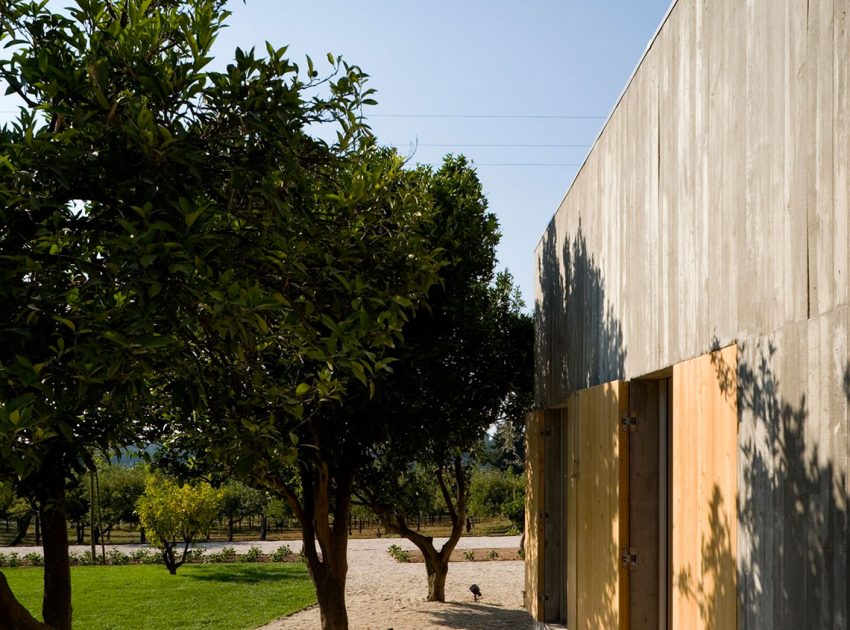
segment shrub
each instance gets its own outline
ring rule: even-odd
[[[291,548],[287,545],[282,545],[275,550],[271,555],[271,560],[274,562],[284,562],[292,553]]]
[[[89,566],[95,564],[95,560],[91,552],[92,551],[85,551],[76,557],[78,559],[77,563],[82,566]]]
[[[0,567],[2,567],[6,565],[7,559],[6,555],[2,553],[0,553]]]
[[[409,552],[401,548],[399,545],[393,544],[388,549],[388,554],[398,562],[408,562],[410,558]]]
[[[262,551],[260,547],[251,546],[248,551],[244,558],[245,562],[258,562],[259,558]]]
[[[7,557],[7,566],[11,567],[15,567],[20,566],[20,559],[18,553],[12,552]]]
[[[525,551],[523,547],[520,547],[518,551],[518,557],[523,560],[525,559]]]
[[[139,560],[141,564],[145,564],[148,565],[162,563],[163,561],[161,553],[153,551],[143,550],[139,550],[143,552]]]
[[[495,560],[499,558],[499,556],[498,552],[494,549],[487,554],[487,558],[490,560]]]
[[[188,553],[188,560],[191,562],[199,562],[203,560],[203,557],[207,549],[203,547],[193,547]]]
[[[130,558],[131,560],[140,564],[145,564],[146,557],[149,555],[147,550],[143,548],[139,548],[130,553]]]
[[[108,550],[106,556],[107,554],[108,563],[112,565],[120,566],[129,564],[130,558],[127,554],[116,548],[111,548],[113,549]]]
[[[36,567],[43,565],[43,557],[38,552],[32,552],[25,555],[24,558],[31,566]]]
[[[237,559],[237,555],[234,547],[224,547],[219,554],[222,562],[235,562]]]
[[[470,561],[474,561],[475,559],[475,554],[474,550],[463,551],[463,556],[465,560]]]

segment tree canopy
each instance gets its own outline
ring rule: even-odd
[[[358,493],[389,526],[416,543],[424,555],[429,582],[429,599],[443,600],[448,559],[464,528],[468,505],[468,464],[487,427],[498,423],[517,424],[531,397],[532,326],[507,272],[497,273],[495,249],[500,237],[495,217],[489,212],[476,173],[463,157],[449,157],[435,173],[426,172],[436,211],[431,237],[444,253],[445,265],[440,271],[442,281],[429,291],[429,308],[419,311],[404,328],[404,342],[394,352],[394,372],[381,378],[378,395],[347,406],[340,412],[368,418],[381,418],[392,426],[358,477]],[[451,536],[438,552],[431,539],[420,535],[407,525],[406,517],[418,511],[417,479],[423,467],[431,471],[453,523]]]
[[[17,493],[34,497],[43,512],[46,575],[43,612],[47,625],[70,628],[70,592],[65,515],[65,479],[93,466],[93,453],[163,436],[188,419],[203,419],[211,431],[221,430],[216,456],[243,468],[295,459],[299,428],[312,405],[339,398],[352,380],[367,386],[410,312],[436,278],[437,262],[425,236],[430,213],[397,157],[376,151],[359,110],[371,101],[364,72],[330,56],[328,74],[320,77],[311,60],[302,68],[288,60],[285,49],[268,45],[263,53],[239,50],[224,71],[209,70],[211,46],[228,15],[221,0],[78,0],[68,11],[56,12],[46,3],[12,0],[2,7],[2,41],[9,45],[10,56],[0,62],[0,80],[24,102],[16,121],[0,130],[0,317],[0,478],[12,482]]]
[[[45,542],[44,624],[60,630],[71,628],[66,489],[103,454],[154,441],[188,474],[217,470],[284,499],[302,525],[308,566],[316,584],[324,628],[347,628],[344,597],[348,516],[356,474],[367,480],[417,461],[438,470],[459,470],[460,455],[492,420],[512,416],[525,402],[528,321],[521,316],[509,276],[494,276],[497,228],[473,169],[463,158],[449,158],[439,170],[409,169],[395,151],[379,148],[363,118],[363,108],[374,102],[363,71],[329,54],[324,73],[309,58],[300,66],[288,58],[286,49],[267,44],[263,51],[237,49],[224,70],[210,70],[211,47],[228,16],[223,0],[76,0],[68,10],[54,11],[50,3],[10,0],[0,10],[0,39],[10,51],[0,62],[0,79],[23,103],[16,120],[0,130],[0,481],[39,509]],[[43,627],[16,604],[0,572],[0,603],[15,613],[21,627]],[[455,472],[456,489],[463,494],[463,476]]]
[[[206,483],[180,485],[173,480],[161,475],[151,475],[146,479],[144,493],[137,501],[137,509],[140,522],[150,533],[155,545],[161,549],[164,562],[169,572],[174,575],[179,567],[185,562],[190,545],[201,535],[208,533],[212,523],[220,517],[222,503],[222,491],[214,489]],[[178,559],[178,547],[182,543],[183,547]]]

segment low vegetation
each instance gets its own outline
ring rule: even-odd
[[[290,614],[316,602],[314,590],[305,566],[297,563],[285,564],[185,565],[177,576],[171,576],[158,566],[72,567],[74,627],[89,630],[102,630],[123,627],[157,630],[164,628],[236,630],[242,628],[253,628],[279,617]],[[31,610],[39,610],[42,594],[42,571],[38,569],[18,568],[4,570],[11,588],[21,602]]]

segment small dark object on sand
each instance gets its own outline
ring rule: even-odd
[[[483,596],[480,589],[477,584],[473,584],[469,587],[470,593],[471,591],[474,597],[474,601],[477,602],[479,598],[482,598]]]

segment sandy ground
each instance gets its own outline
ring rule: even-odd
[[[520,561],[494,561],[454,562],[450,564],[446,588],[446,603],[426,602],[427,588],[425,566],[421,563],[397,563],[385,552],[391,543],[407,549],[415,549],[407,540],[383,538],[349,541],[349,572],[346,595],[351,630],[426,630],[439,628],[479,630],[514,630],[532,627],[531,618],[522,607],[524,564]],[[320,627],[318,607],[314,607],[264,626],[262,630],[315,630]],[[519,545],[519,536],[509,537],[467,537],[460,540],[459,548],[493,547],[513,547]],[[477,583],[485,597],[475,604],[468,586]]]
[[[416,548],[408,540],[386,537],[378,539],[358,539],[349,541],[349,572],[346,595],[351,630],[428,630],[437,628],[479,630],[512,630],[530,628],[532,624],[530,617],[522,607],[524,564],[520,561],[495,561],[451,562],[448,574],[445,603],[426,602],[427,586],[424,563],[398,563],[388,555],[387,549],[392,543],[411,550]],[[318,607],[312,607],[264,626],[262,630],[315,630],[320,627]],[[504,537],[463,537],[457,546],[461,549],[497,547],[502,548],[519,546],[519,536]],[[272,552],[284,543],[274,542],[207,543],[201,545],[212,552],[231,545],[241,554],[256,544],[266,552]],[[484,598],[475,604],[468,586],[478,583]],[[42,551],[35,547],[0,548],[3,554],[13,550],[22,556],[30,551]],[[286,541],[293,552],[298,553],[301,547],[300,541]],[[120,545],[120,549],[127,554],[142,545]],[[90,549],[90,546],[72,546],[71,551],[78,553]]]

